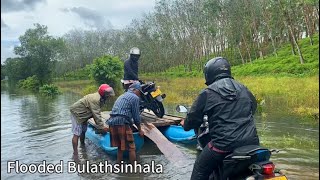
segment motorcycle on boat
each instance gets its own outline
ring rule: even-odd
[[[145,108],[146,109],[153,111],[153,112],[157,117],[161,118],[164,116],[165,112],[165,110],[162,102],[166,96],[166,94],[162,93],[160,89],[160,86],[155,86],[157,85],[153,82],[146,82],[139,80],[139,81],[141,84],[141,93],[142,91],[140,98],[140,112],[143,112]],[[128,85],[127,87],[124,83],[124,80],[121,80],[123,87],[125,90],[126,92]]]
[[[271,155],[280,151],[275,150],[270,150],[264,147],[256,145],[248,145],[237,148],[231,153],[225,157],[222,163],[218,166],[218,170],[212,172],[209,179],[218,180],[288,180],[281,170],[275,168],[275,164],[270,160]],[[205,116],[203,123],[197,131],[198,134],[197,139],[201,149],[205,147],[211,140],[209,132],[209,125],[207,121],[207,116]],[[186,107],[181,105],[176,106],[176,111],[179,112],[187,113],[188,111]]]

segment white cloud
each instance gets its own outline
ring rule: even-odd
[[[98,28],[101,23],[101,27],[111,27],[115,29],[122,29],[129,25],[133,19],[142,17],[141,16],[145,13],[153,11],[156,0],[96,0],[39,0],[1,0],[2,9],[1,14],[1,63],[8,57],[12,57],[12,53],[8,53],[11,49],[7,46],[3,45],[3,40],[7,43],[11,41],[16,42],[19,36],[24,34],[27,29],[32,28],[34,23],[39,23],[48,26],[48,30],[51,35],[57,36],[61,36],[69,31],[73,29],[86,29],[88,30]]]

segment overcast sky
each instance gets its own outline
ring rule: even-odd
[[[133,18],[141,18],[144,13],[148,13],[153,11],[155,4],[157,0],[1,0],[1,63],[4,62],[6,58],[14,56],[13,49],[14,45],[20,44],[18,38],[29,28],[34,28],[33,23],[39,23],[48,26],[49,35],[60,36],[73,29],[89,29],[106,28],[121,29],[130,24]]]

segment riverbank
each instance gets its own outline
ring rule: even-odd
[[[305,77],[290,77],[250,76],[240,76],[234,78],[249,88],[256,97],[261,105],[261,112],[264,116],[271,113],[286,112],[293,115],[303,116],[310,121],[318,123],[319,121],[319,76]],[[199,77],[177,78],[149,77],[142,76],[141,79],[147,81],[154,81],[157,85],[161,87],[162,92],[167,95],[164,104],[182,104],[190,106],[201,90],[207,86],[204,83],[204,79]],[[76,93],[80,95],[84,95],[88,93],[95,92],[98,87],[93,80],[77,80],[75,81],[58,81],[53,83],[63,91],[67,91]]]

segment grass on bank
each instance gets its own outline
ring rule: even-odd
[[[74,80],[72,81],[55,81],[54,84],[57,85],[62,92],[72,92],[81,95],[85,95],[91,93],[95,91],[97,91],[98,86],[97,86],[95,81],[93,80]]]
[[[291,45],[287,43],[277,50],[277,57],[273,54],[258,59],[246,64],[234,66],[231,67],[234,76],[279,76],[302,77],[319,75],[319,33],[313,36],[314,43],[310,46],[310,38],[306,38],[299,40],[299,44],[304,58],[304,64],[300,64],[299,58],[298,54],[292,56]],[[184,66],[180,65],[181,66],[171,67],[167,71],[159,73],[146,73],[145,76],[157,76],[177,78],[178,77],[202,77],[204,72],[197,70],[198,68],[194,67],[192,71],[185,71]]]
[[[277,77],[261,76],[257,77],[253,76],[240,76],[235,78],[236,80],[242,83],[249,88],[259,101],[264,100],[265,102],[264,108],[269,112],[272,111],[282,110],[299,115],[315,118],[319,116],[319,76],[307,77]],[[165,101],[165,103],[174,104],[178,103],[182,104],[191,105],[201,90],[206,87],[204,79],[196,77],[192,78],[167,78],[147,77],[143,77],[147,80],[153,80],[160,86],[162,91],[167,94]]]

